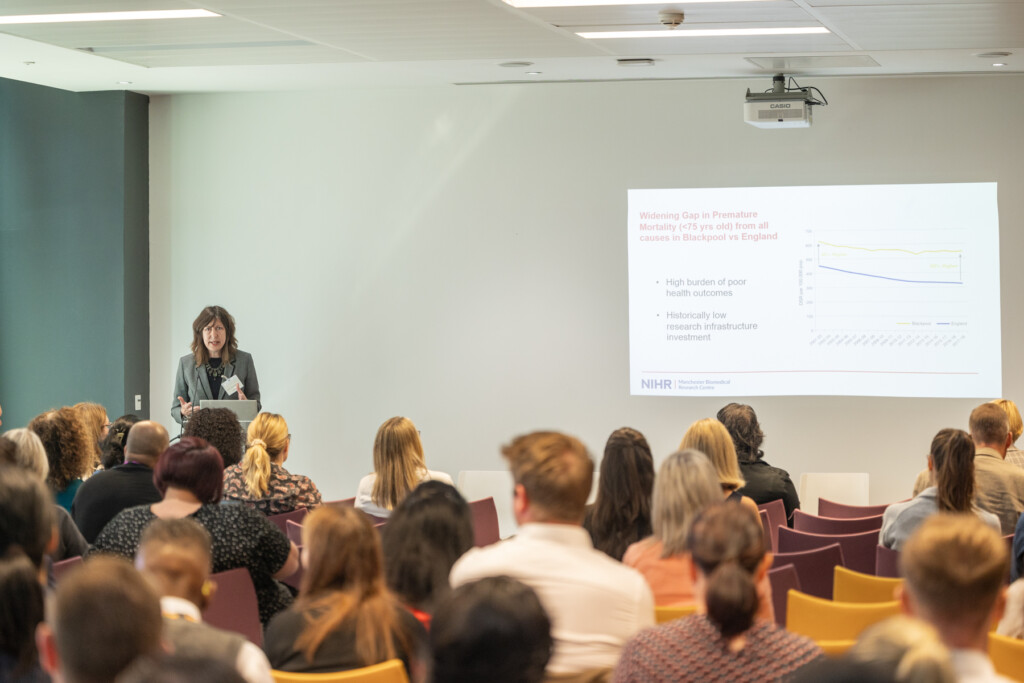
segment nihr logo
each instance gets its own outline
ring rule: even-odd
[[[641,385],[643,389],[657,389],[668,390],[672,389],[672,379],[641,379]]]

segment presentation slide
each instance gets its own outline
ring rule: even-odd
[[[1000,296],[997,188],[995,183],[633,190],[628,191],[628,234],[630,389],[632,395],[705,396],[824,395],[997,398],[1001,393]]]

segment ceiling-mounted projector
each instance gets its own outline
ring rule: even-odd
[[[773,88],[762,93],[752,93],[748,88],[744,108],[744,122],[760,128],[808,128],[812,121],[812,105],[826,105],[827,101],[818,89],[813,87],[800,87],[790,78],[795,87],[787,87],[784,74],[776,74],[773,78]],[[819,97],[813,97],[811,90],[818,92]]]

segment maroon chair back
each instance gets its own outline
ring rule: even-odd
[[[781,628],[785,627],[787,604],[787,593],[789,589],[802,590],[797,570],[793,564],[788,564],[776,567],[769,570],[768,575],[775,616],[776,624]]]
[[[900,578],[899,563],[900,551],[893,550],[881,545],[876,545],[876,556],[875,575],[881,577]]]
[[[479,547],[487,546],[500,540],[497,512],[493,497],[489,497],[468,503],[472,515],[474,534],[474,546]]]
[[[291,575],[281,580],[281,582],[293,588],[297,591],[299,591],[304,573],[304,567],[300,560],[299,568]],[[297,548],[299,552],[300,558],[302,549],[297,542]]]
[[[248,570],[243,567],[213,574],[211,578],[217,587],[204,614],[204,621],[213,626],[239,633],[258,646],[262,646],[262,631],[256,594],[252,580]]]
[[[293,511],[276,515],[268,516],[267,519],[278,527],[282,533],[287,533],[287,522],[292,521],[301,525],[308,512],[306,508],[299,508]]]
[[[825,599],[831,600],[833,595],[834,573],[834,567],[838,565],[842,566],[844,562],[843,552],[839,544],[835,543],[827,546],[799,552],[785,553],[777,553],[774,557],[774,568],[778,569],[790,565],[796,570],[802,592]],[[776,606],[776,616],[778,619],[779,612]],[[785,592],[781,600],[786,601]]]
[[[350,498],[333,501],[327,501],[323,502],[323,505],[337,508],[344,507],[354,507],[355,503],[355,496]]]
[[[767,512],[764,510],[759,509],[759,513],[764,539],[764,546],[766,551],[771,551],[773,546],[772,545],[771,532],[769,518]]]
[[[780,498],[769,502],[758,505],[758,509],[766,512],[769,520],[769,530],[771,538],[771,546],[772,552],[778,552],[778,528],[781,526],[787,526],[787,517],[784,504]]]
[[[779,552],[784,553],[804,551],[836,543],[842,547],[844,561],[843,566],[866,574],[873,574],[875,570],[875,558],[879,535],[879,531],[873,530],[851,534],[815,534],[787,528],[779,528]],[[823,596],[830,600],[832,596]]]
[[[819,497],[818,516],[839,519],[870,517],[881,515],[890,504],[886,504],[869,506],[861,506],[849,505],[832,501]]]
[[[879,514],[875,516],[856,518],[833,518],[811,515],[800,510],[794,510],[793,528],[802,531],[821,534],[845,534],[858,533],[872,530],[877,531],[881,529],[883,515]]]
[[[301,545],[302,525],[291,520],[286,520],[286,527],[285,531],[290,541],[291,541],[297,545]]]
[[[52,564],[52,570],[54,585],[58,582],[72,570],[76,567],[81,565],[83,561],[82,556],[76,556]]]

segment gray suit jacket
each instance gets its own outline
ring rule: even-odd
[[[214,399],[225,400],[238,399],[237,393],[228,396],[222,386],[218,386],[215,393],[211,388],[204,368],[196,367],[193,355],[189,354],[180,359],[176,377],[171,413],[176,422],[182,423],[180,404],[177,397],[181,396],[188,402],[197,403],[204,399]],[[238,349],[230,362],[224,365],[225,378],[237,375],[243,386],[243,391],[248,399],[257,401],[257,409],[261,411],[260,391],[256,373],[251,355]]]

